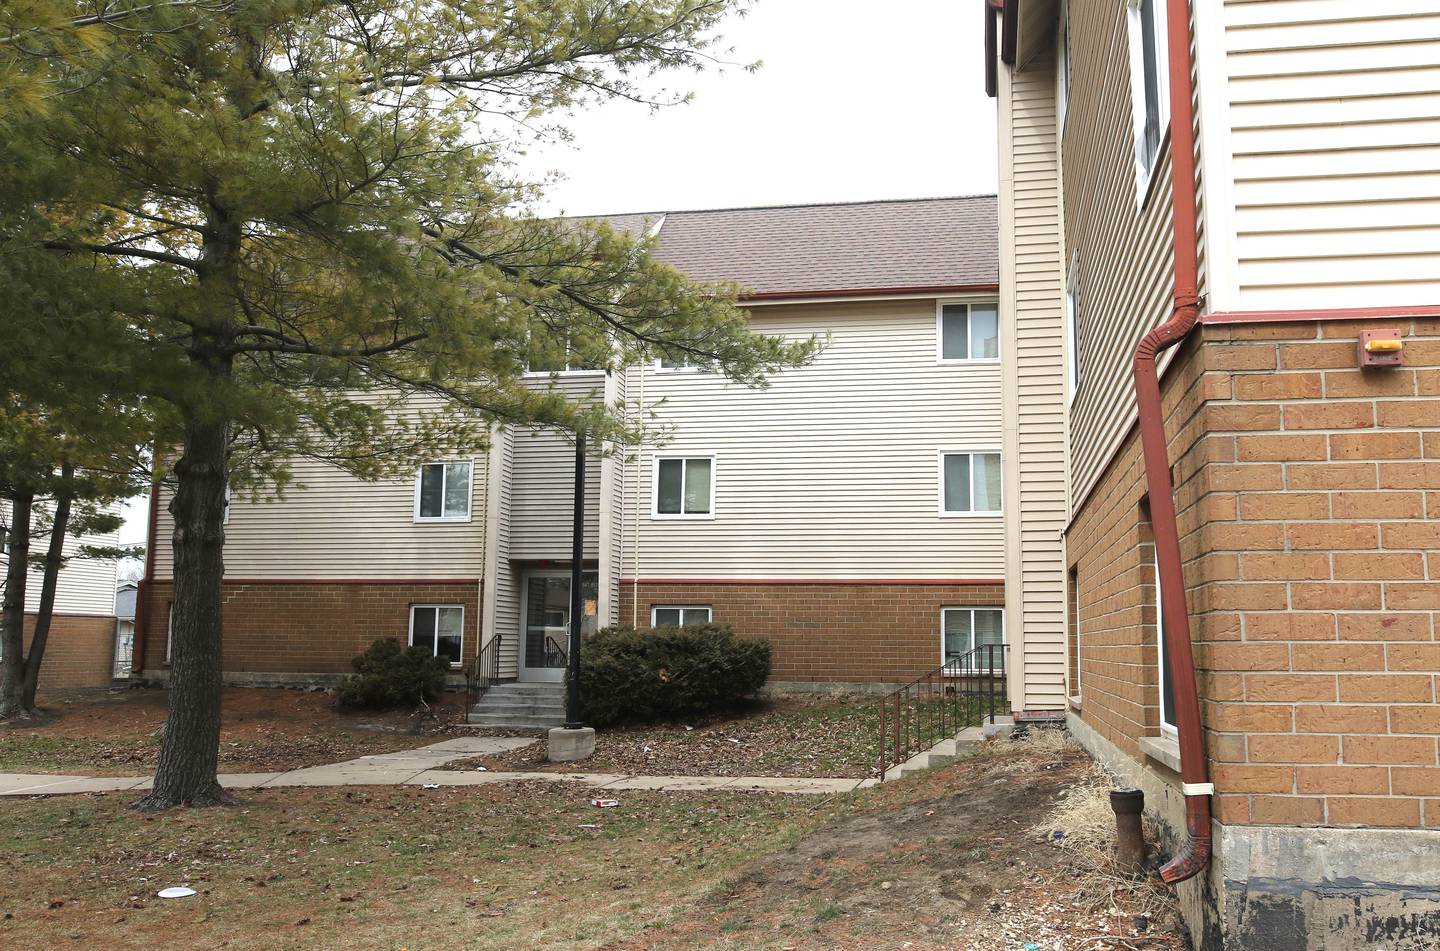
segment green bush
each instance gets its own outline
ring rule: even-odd
[[[383,709],[407,706],[413,707],[434,700],[444,688],[448,665],[447,661],[420,647],[402,648],[398,640],[391,638],[382,638],[374,641],[363,653],[351,660],[356,674],[346,679],[339,689],[338,700],[341,707],[375,709]]]
[[[709,713],[731,707],[756,693],[769,676],[771,651],[769,641],[738,638],[728,626],[706,625],[680,628],[667,626],[638,631],[629,627],[606,628],[584,642],[581,652],[582,717],[587,725],[599,727]]]

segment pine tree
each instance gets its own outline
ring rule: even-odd
[[[576,360],[613,370],[661,355],[701,362],[751,386],[814,355],[817,341],[788,342],[751,333],[732,286],[698,286],[649,256],[645,239],[587,221],[538,219],[526,211],[538,190],[515,178],[511,161],[519,132],[606,97],[670,101],[647,90],[660,70],[702,69],[718,55],[716,29],[738,0],[95,0],[24,0],[0,36],[0,86],[23,91],[0,114],[11,134],[0,161],[28,199],[5,226],[39,252],[84,261],[118,286],[113,301],[162,435],[173,434],[174,597],[170,708],[149,808],[228,802],[216,778],[220,691],[220,611],[226,486],[285,481],[288,458],[325,457],[371,478],[412,459],[417,446],[478,447],[495,423],[540,423],[620,443],[637,435],[613,406],[581,406],[523,385],[523,368]],[[393,413],[395,397],[421,413]]]

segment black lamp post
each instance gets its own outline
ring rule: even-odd
[[[575,454],[571,574],[570,579],[570,621],[565,729],[580,729],[580,658],[583,611],[582,572],[584,537],[585,447],[585,433],[577,430]]]

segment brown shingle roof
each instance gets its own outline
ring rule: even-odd
[[[996,197],[989,195],[963,197],[686,211],[664,213],[656,256],[680,269],[695,281],[737,281],[756,298],[868,292],[891,293],[914,290],[994,285],[998,283],[998,242]],[[612,226],[636,234],[643,222],[660,223],[661,213],[603,216]]]

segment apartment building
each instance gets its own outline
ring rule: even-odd
[[[117,565],[114,559],[81,557],[80,546],[118,547],[118,532],[66,538],[63,549],[67,562],[58,575],[55,601],[38,687],[41,692],[111,686],[114,674],[116,626],[115,607]],[[33,570],[27,576],[25,599],[24,649],[28,651],[39,606],[43,573]],[[0,506],[0,586],[2,590],[10,560],[8,507]],[[43,553],[49,537],[31,539],[32,554]]]
[[[999,322],[995,198],[980,197],[624,215],[608,219],[615,228],[655,233],[658,256],[698,281],[737,281],[757,332],[828,341],[815,363],[775,375],[765,389],[750,389],[694,366],[660,364],[611,370],[557,367],[534,371],[530,385],[654,414],[663,439],[589,460],[585,495],[584,626],[717,622],[773,643],[773,683],[810,689],[900,682],[939,666],[948,655],[1016,636],[1006,623],[1005,500],[1013,479],[1003,432],[1001,355],[1011,344]],[[230,680],[261,682],[335,677],[372,639],[386,635],[431,648],[461,670],[483,645],[499,644],[501,678],[540,684],[562,680],[569,617],[574,448],[567,434],[509,426],[495,432],[488,452],[466,459],[435,459],[406,479],[366,483],[318,463],[297,462],[295,485],[280,499],[233,498],[227,519],[223,665]],[[172,573],[166,487],[159,486],[153,512],[153,559],[144,588],[136,662],[147,676],[164,676]],[[1063,639],[1056,642],[1056,670],[1063,670]]]
[[[1440,124],[1440,10],[1397,0],[1126,0],[986,0],[986,79],[1000,114],[1001,322],[1033,345],[1006,350],[1005,373],[1033,397],[1012,478],[1031,479],[1026,453],[1063,459],[1058,485],[1021,500],[1020,550],[1031,585],[1009,615],[1024,611],[1065,644],[1067,664],[1045,687],[1064,696],[1070,729],[1124,785],[1140,786],[1170,834],[1162,846],[1198,948],[1430,948],[1440,944],[1440,708],[1436,704],[1440,591]]]

